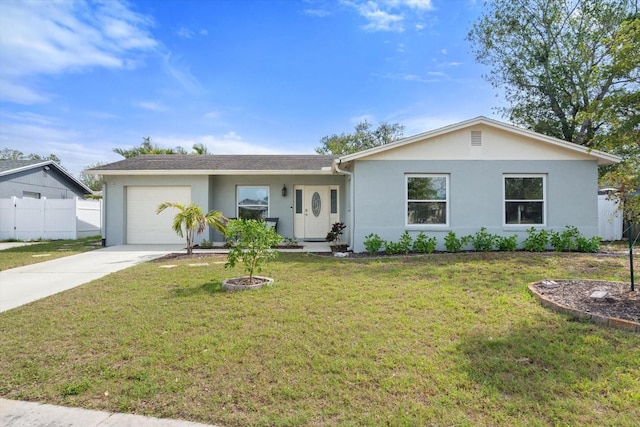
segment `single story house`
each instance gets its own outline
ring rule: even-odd
[[[195,202],[206,210],[218,210],[228,217],[278,218],[277,230],[281,235],[301,240],[323,240],[333,222],[346,223],[345,238],[354,251],[363,252],[365,236],[376,232],[382,239],[396,241],[405,230],[414,237],[421,231],[437,238],[441,249],[446,234],[452,230],[459,236],[476,233],[483,226],[491,233],[502,235],[517,234],[522,242],[529,227],[562,230],[567,225],[576,226],[585,237],[598,235],[597,167],[620,162],[618,157],[483,117],[473,119],[402,139],[386,145],[343,156],[313,155],[180,155],[140,156],[93,168],[86,172],[104,176],[105,239],[106,245],[182,243],[171,228],[172,210],[156,215],[155,210],[161,202]],[[215,240],[217,236],[212,230],[200,237]]]
[[[87,195],[92,195],[93,191],[54,161],[50,160],[0,160],[0,199],[7,199],[12,197],[23,198],[71,199],[76,197],[83,198]]]

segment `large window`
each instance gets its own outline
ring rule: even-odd
[[[237,216],[242,219],[252,219],[263,220],[269,217],[269,187],[265,186],[237,186],[237,211],[238,209]]]
[[[448,225],[448,200],[449,196],[448,185],[449,175],[430,175],[423,174],[419,175],[406,175],[407,221],[407,225]]]
[[[545,185],[545,175],[504,175],[504,217],[505,225],[545,225],[545,198],[546,194]]]

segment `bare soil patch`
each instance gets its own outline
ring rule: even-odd
[[[631,283],[593,280],[554,280],[538,282],[534,286],[537,292],[556,303],[588,313],[606,317],[622,319],[640,323],[640,294],[639,290],[631,291]],[[607,292],[608,296],[604,298],[592,298],[591,294],[598,291]]]

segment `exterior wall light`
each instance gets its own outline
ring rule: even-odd
[[[281,193],[283,197],[286,197],[287,195],[288,190],[287,189],[286,184],[284,184],[282,188]]]

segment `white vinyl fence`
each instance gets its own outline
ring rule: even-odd
[[[20,198],[14,197],[10,199],[0,199],[0,240],[13,239],[23,240],[52,239],[75,239],[101,234],[101,216],[102,200],[86,200],[77,198],[71,199],[43,199]]]
[[[607,195],[598,195],[599,236],[605,241],[613,241],[622,239],[623,227],[623,219],[622,214],[618,208],[618,204],[612,200],[607,200]]]

